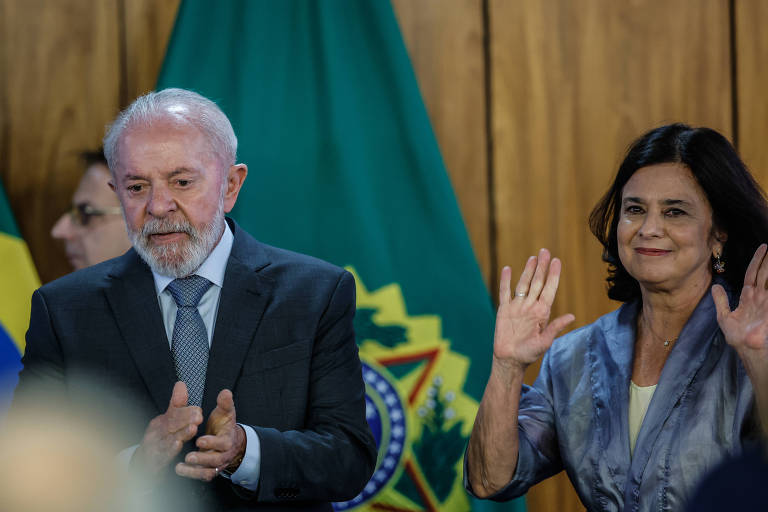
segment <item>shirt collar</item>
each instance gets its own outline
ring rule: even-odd
[[[234,237],[228,223],[224,222],[224,231],[218,243],[200,266],[193,274],[198,275],[207,279],[218,287],[222,287],[227,263],[233,245]],[[176,278],[162,275],[152,271],[157,295],[159,296],[165,289],[169,283]]]

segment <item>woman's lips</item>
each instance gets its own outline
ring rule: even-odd
[[[635,248],[635,252],[643,255],[654,256],[662,256],[670,253],[670,250],[657,249],[649,248]]]

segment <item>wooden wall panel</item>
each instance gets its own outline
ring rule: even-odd
[[[739,0],[735,3],[735,22],[737,78],[738,126],[738,144],[741,155],[753,173],[758,179],[764,188],[768,187],[768,93],[768,40],[768,33],[765,28],[768,17],[768,3],[763,0]]]
[[[113,116],[118,106],[118,57],[117,2],[113,0],[92,1],[72,0],[45,1],[41,0],[0,0],[0,51],[1,135],[0,173],[22,233],[29,246],[43,282],[70,271],[61,247],[51,241],[49,232],[55,221],[69,206],[71,195],[81,175],[82,165],[78,160],[79,151],[99,146],[105,122]]]
[[[421,91],[479,263],[487,284],[491,263],[486,138],[486,121],[482,14],[482,0],[430,0],[415,2],[411,0],[394,0],[393,4]]]
[[[125,80],[125,98],[121,98],[124,107],[137,97],[149,91],[153,90],[164,58],[166,49],[173,27],[180,0],[124,0],[125,18],[125,57],[126,61]]]
[[[606,189],[628,144],[642,133],[659,124],[680,120],[698,125],[707,125],[729,134],[731,126],[729,56],[728,1],[710,0],[692,3],[661,0],[638,0],[631,2],[599,0],[518,1],[490,0],[492,96],[496,216],[498,223],[498,261],[520,270],[527,257],[546,246],[563,259],[564,269],[554,314],[575,313],[578,327],[617,307],[604,296],[606,269],[600,259],[601,249],[587,229],[587,218],[592,207]],[[572,491],[566,493],[563,475],[541,484],[528,493],[531,512],[583,510]],[[529,382],[539,369],[530,368]]]

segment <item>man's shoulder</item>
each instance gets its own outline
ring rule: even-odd
[[[66,296],[72,294],[80,296],[85,295],[90,292],[100,290],[108,286],[113,276],[124,274],[126,270],[141,263],[134,251],[130,250],[124,255],[72,272],[43,285],[39,290],[45,296]]]
[[[230,257],[234,258],[246,264],[258,267],[267,275],[288,273],[299,276],[303,275],[316,278],[326,276],[338,279],[347,272],[342,268],[329,262],[313,256],[270,245],[257,240],[237,225],[235,230],[235,243]]]

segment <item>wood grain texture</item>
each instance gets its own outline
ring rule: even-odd
[[[124,7],[125,31],[125,90],[126,98],[122,98],[123,106],[127,106],[135,98],[154,89],[174,24],[180,0],[122,0]]]
[[[768,2],[761,0],[739,0],[735,3],[735,22],[737,79],[738,123],[738,144],[741,155],[764,189],[768,186],[768,110],[768,65],[768,33],[765,28],[768,17]]]
[[[518,274],[528,256],[545,246],[563,259],[563,274],[553,314],[574,313],[577,319],[573,327],[589,323],[618,306],[605,297],[605,267],[601,260],[601,249],[587,229],[588,213],[607,188],[630,141],[654,126],[675,121],[710,126],[729,135],[731,124],[730,102],[728,5],[726,0],[709,0],[694,3],[647,0],[616,2],[609,0],[518,1],[490,0],[492,87],[495,190],[499,264],[509,263]],[[530,512],[584,510],[572,490],[566,494],[562,477],[535,486],[528,495]],[[528,375],[529,383],[538,371],[537,366]]]
[[[61,247],[50,238],[50,229],[57,218],[68,208],[71,196],[82,174],[82,164],[78,160],[79,151],[99,147],[105,124],[117,113],[119,69],[118,71],[117,5],[115,0],[59,0],[55,2],[40,0],[1,0],[0,41],[2,72],[0,76],[2,144],[3,153],[0,157],[0,174],[21,231],[29,246],[43,283],[70,270]]]
[[[474,250],[487,284],[491,264],[486,137],[486,120],[482,12],[482,0],[428,0],[416,2],[409,0],[394,0],[393,5],[443,158],[455,191]]]

